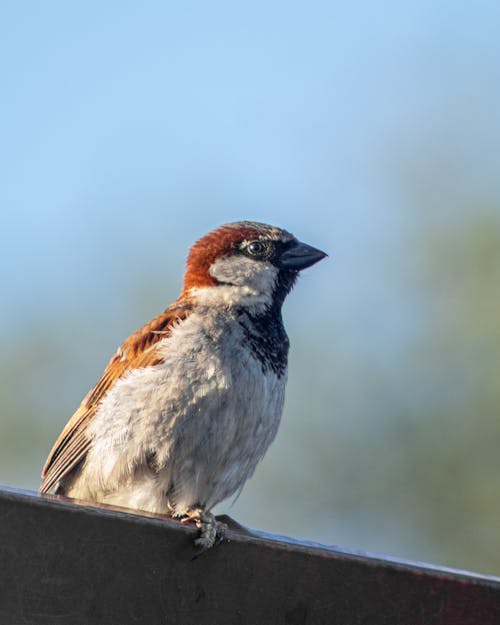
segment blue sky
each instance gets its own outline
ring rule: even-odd
[[[40,311],[50,315],[51,306],[78,297],[82,288],[99,288],[105,298],[110,283],[134,271],[134,264],[171,264],[197,236],[221,222],[246,217],[280,224],[330,250],[338,260],[352,256],[344,270],[361,271],[360,280],[370,284],[374,262],[364,261],[386,237],[395,237],[408,217],[390,185],[391,152],[431,134],[452,116],[484,113],[483,134],[498,133],[499,70],[498,3],[457,6],[453,2],[375,3],[123,3],[10,2],[2,4],[0,24],[0,65],[4,94],[0,101],[0,165],[3,180],[0,195],[4,227],[3,264],[8,269],[3,282],[11,320],[23,318],[23,309],[32,310],[35,300]],[[346,276],[345,287],[352,283],[353,275]],[[449,104],[459,102],[458,114]]]

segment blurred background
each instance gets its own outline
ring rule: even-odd
[[[1,172],[0,483],[36,490],[42,464],[60,430],[126,336],[166,307],[178,295],[187,249],[203,233],[229,220],[252,219],[280,225],[331,254],[329,259],[304,273],[283,311],[292,344],[286,409],[278,439],[236,503],[218,506],[243,523],[265,531],[500,575],[500,3],[438,1],[359,3],[317,2],[87,2],[3,2],[0,11],[0,166]]]

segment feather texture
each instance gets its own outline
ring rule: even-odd
[[[39,492],[49,493],[85,459],[91,444],[91,439],[88,435],[88,428],[102,400],[117,381],[136,369],[154,366],[162,362],[162,357],[156,349],[158,342],[169,335],[174,324],[180,322],[188,316],[192,306],[186,301],[178,300],[165,311],[130,336],[119,348],[108,364],[102,376],[96,385],[86,396],[63,430],[53,447],[42,470],[42,481]]]

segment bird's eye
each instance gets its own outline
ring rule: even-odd
[[[246,249],[249,254],[257,257],[264,256],[267,250],[266,246],[263,242],[259,241],[253,241],[248,244]]]

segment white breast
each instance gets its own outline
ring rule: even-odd
[[[181,514],[194,505],[201,505],[208,509],[237,491],[252,474],[277,432],[284,402],[285,376],[279,377],[271,371],[263,373],[260,361],[254,357],[237,320],[232,313],[214,312],[207,308],[205,313],[193,313],[173,330],[172,334],[158,345],[165,362],[156,366],[136,370],[117,382],[105,397],[88,431],[94,440],[81,476],[93,498],[120,505],[158,512]],[[156,466],[159,472],[150,470],[147,459]],[[74,491],[71,496],[86,496]]]

